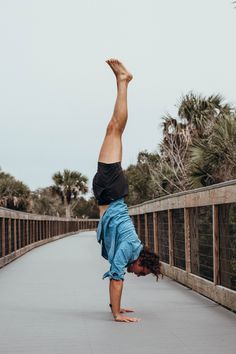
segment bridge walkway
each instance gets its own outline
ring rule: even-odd
[[[117,323],[113,321],[108,306],[108,281],[101,279],[108,266],[107,262],[100,257],[100,247],[95,240],[95,232],[84,232],[42,246],[31,251],[0,270],[0,354],[7,354],[81,354],[212,354],[235,354],[236,342],[236,321],[235,314],[206,298],[167,278],[162,279],[157,283],[152,275],[142,278],[138,278],[130,274],[126,275],[123,299],[123,306],[136,308],[136,316],[141,318],[140,323]]]

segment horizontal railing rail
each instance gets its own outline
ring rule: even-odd
[[[74,234],[81,231],[92,230],[96,230],[99,219],[86,219],[64,218],[20,212],[4,208],[0,208],[0,268],[32,249],[48,242],[54,241],[60,238]]]
[[[166,196],[130,207],[129,212],[132,218],[138,234],[143,244],[159,254],[164,274],[178,281],[236,312],[236,179],[211,186]]]

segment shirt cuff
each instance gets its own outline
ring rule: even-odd
[[[108,279],[120,280],[124,280],[124,275],[125,273],[122,274],[118,274],[114,272],[109,271],[107,272],[103,275],[103,279],[104,279],[108,277],[110,278]]]

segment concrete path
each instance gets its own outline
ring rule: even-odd
[[[140,279],[127,273],[125,284],[123,300],[123,306],[133,307],[137,310],[136,315],[142,319],[140,323],[118,323],[114,322],[108,308],[108,280],[102,280],[102,275],[108,268],[108,264],[100,256],[100,248],[95,239],[95,232],[86,232],[57,241],[37,248],[0,270],[0,354],[25,354],[155,354],[236,354],[236,319],[235,314],[167,278],[158,282],[151,276]]]

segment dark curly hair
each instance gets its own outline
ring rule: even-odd
[[[160,275],[163,277],[161,270],[161,264],[159,260],[159,256],[155,253],[151,251],[146,247],[144,246],[140,253],[139,257],[140,265],[143,266],[147,267],[151,272],[152,274],[156,276],[156,277],[157,282]]]

